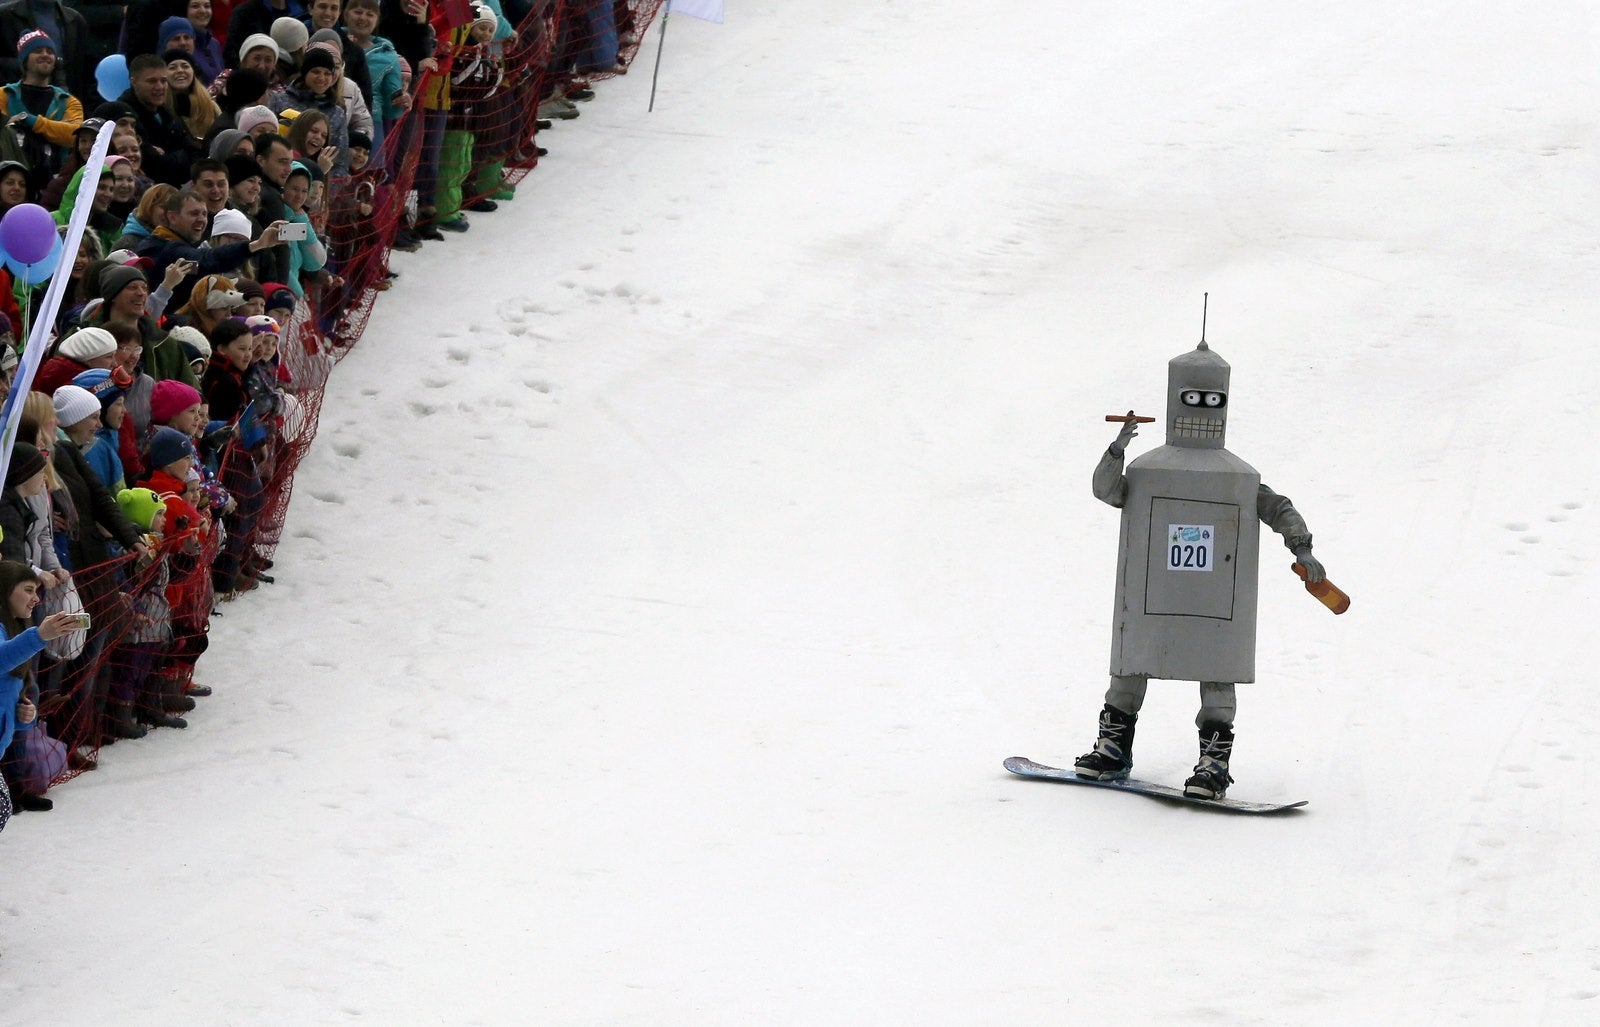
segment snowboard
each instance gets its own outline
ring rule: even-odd
[[[1025,757],[1013,756],[1004,760],[1003,765],[1007,771],[1025,778],[1054,781],[1122,791],[1229,812],[1252,814],[1276,814],[1308,805],[1306,800],[1289,803],[1269,803],[1245,801],[1230,798],[1208,799],[1185,795],[1181,787],[1173,787],[1130,778],[1114,781],[1103,781],[1078,777],[1072,770],[1045,766]]]

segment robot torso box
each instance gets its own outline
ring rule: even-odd
[[[1261,477],[1252,467],[1225,449],[1180,448],[1168,445],[1152,451],[1129,464],[1125,474],[1128,490],[1122,509],[1121,540],[1111,664],[1111,674],[1200,681],[1253,682],[1260,529],[1256,502]]]

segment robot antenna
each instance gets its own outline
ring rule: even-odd
[[[1206,329],[1208,310],[1208,300],[1209,294],[1207,291],[1203,296],[1202,335],[1198,348],[1203,350],[1209,348],[1206,341]]]

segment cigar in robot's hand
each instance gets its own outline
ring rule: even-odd
[[[1157,418],[1143,416],[1115,414],[1105,415],[1105,421],[1110,422],[1125,423],[1129,422],[1140,423],[1153,423]]]

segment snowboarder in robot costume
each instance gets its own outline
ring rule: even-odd
[[[1122,512],[1110,679],[1094,749],[1075,761],[1078,776],[1109,781],[1126,777],[1131,769],[1134,728],[1150,678],[1198,680],[1200,689],[1199,731],[1200,759],[1185,786],[1186,795],[1222,799],[1229,783],[1237,682],[1254,682],[1259,520],[1281,536],[1312,584],[1325,578],[1324,568],[1311,552],[1312,535],[1290,500],[1261,483],[1259,472],[1224,448],[1231,367],[1202,340],[1196,349],[1168,362],[1167,443],[1124,466],[1125,448],[1137,432],[1132,412],[1093,472],[1094,495]]]

